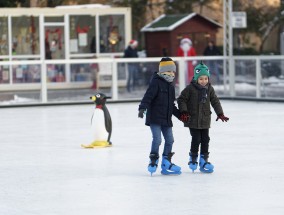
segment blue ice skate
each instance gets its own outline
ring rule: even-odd
[[[161,167],[162,169],[161,174],[166,175],[180,175],[181,173],[181,169],[180,167],[176,165],[171,162],[171,159],[174,154],[175,153],[169,153],[168,156],[163,155]]]
[[[201,172],[206,173],[212,173],[214,170],[214,165],[213,165],[209,162],[208,161],[209,153],[205,153],[207,154],[202,154],[201,153],[199,162],[200,170]]]
[[[150,162],[148,166],[148,171],[151,173],[151,177],[153,173],[156,172],[157,166],[158,166],[159,156],[160,155],[156,154],[152,153],[154,154],[150,154],[149,159],[150,157]]]
[[[193,173],[197,168],[198,164],[197,160],[198,154],[196,153],[191,153],[190,151],[189,156],[189,164],[188,162],[189,167],[192,171]]]

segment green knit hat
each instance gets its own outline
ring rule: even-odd
[[[194,80],[197,80],[199,77],[204,75],[210,77],[210,73],[208,67],[201,61],[194,69]]]

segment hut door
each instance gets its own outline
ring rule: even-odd
[[[166,57],[170,55],[169,50],[170,52],[169,47],[170,46],[166,43],[160,43],[160,53],[161,51],[160,56]]]

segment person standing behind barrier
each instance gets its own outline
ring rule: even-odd
[[[98,90],[99,88],[99,73],[98,75],[99,69],[99,65],[98,63],[94,63],[90,65],[91,73],[91,78],[93,82],[92,87],[91,85],[91,89]],[[93,58],[96,59],[96,57]]]
[[[203,53],[204,56],[220,56],[221,54],[220,50],[217,47],[214,43],[213,41],[209,41],[208,44]],[[220,76],[218,68],[218,61],[216,60],[209,60],[207,63],[207,64],[209,68],[212,73],[216,74],[217,83],[219,84],[220,82]]]
[[[128,72],[127,87],[127,91],[130,92],[133,90],[134,90],[137,74],[138,76],[138,63],[128,63]],[[124,54],[124,58],[138,58],[137,48],[138,44],[138,41],[134,40],[131,40],[129,43],[128,47],[125,49]]]
[[[196,52],[192,45],[192,41],[188,38],[184,38],[180,41],[180,45],[178,49],[177,56],[184,57],[189,57],[196,56]],[[193,61],[187,61],[185,73],[186,77],[186,84],[190,83],[193,77],[194,73],[194,67],[197,63],[195,60]]]

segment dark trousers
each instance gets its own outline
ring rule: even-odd
[[[192,137],[191,146],[191,153],[198,154],[199,148],[200,143],[201,145],[201,154],[205,154],[208,153],[210,137],[209,136],[209,129],[196,129],[190,128],[190,133]]]

